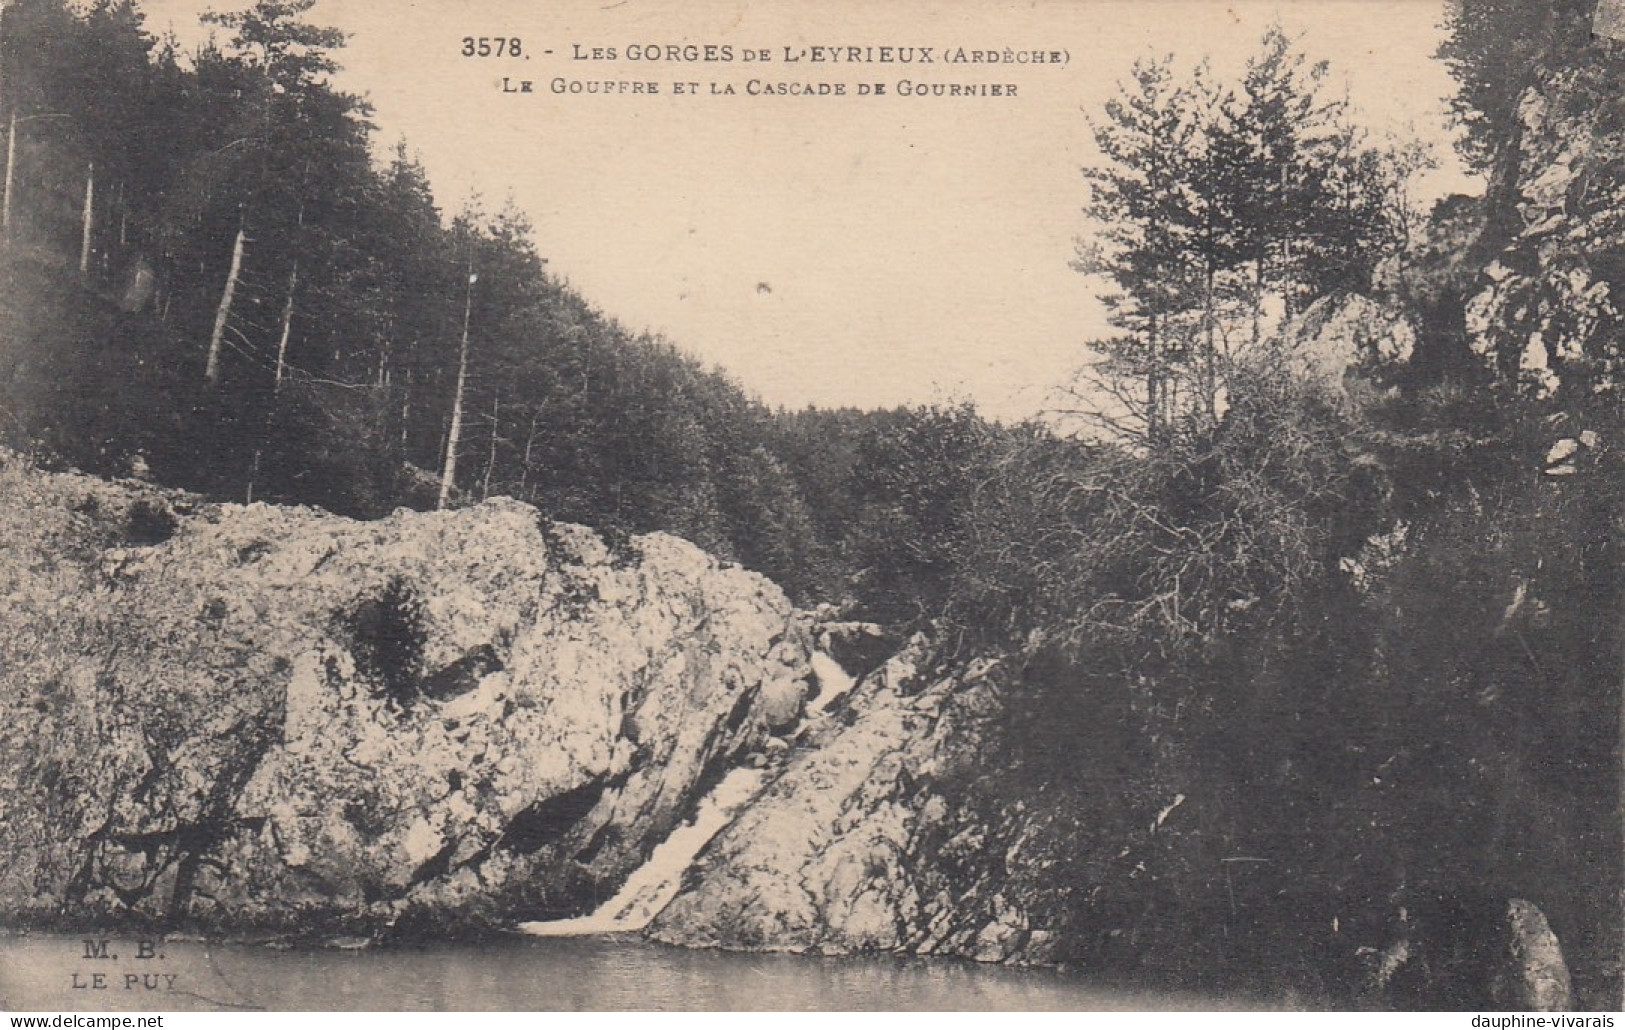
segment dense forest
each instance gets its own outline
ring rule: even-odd
[[[22,0],[6,9],[0,68],[0,117],[9,127],[5,211],[8,334],[29,344],[12,350],[4,395],[7,440],[93,472],[126,474],[136,459],[156,479],[224,499],[306,503],[361,517],[505,494],[612,533],[668,530],[777,579],[801,602],[841,602],[886,622],[944,616],[978,483],[997,484],[1010,455],[1037,441],[1091,464],[1101,440],[1130,450],[1213,425],[1232,369],[1264,343],[1265,312],[1332,288],[1365,288],[1382,257],[1405,250],[1419,216],[1402,194],[1416,156],[1366,148],[1344,109],[1319,95],[1325,68],[1306,68],[1283,33],[1271,33],[1240,86],[1175,81],[1168,62],[1147,64],[1097,136],[1119,168],[1162,162],[1136,193],[1131,171],[1094,171],[1099,240],[1080,253],[1080,269],[1116,280],[1108,298],[1125,336],[1094,343],[1110,360],[1089,367],[1079,385],[1096,430],[1079,443],[1053,441],[1045,428],[994,426],[968,408],[773,412],[661,339],[631,334],[552,276],[523,212],[482,210],[474,198],[447,219],[404,140],[379,160],[366,103],[331,84],[344,35],[304,21],[312,3],[280,0],[214,19],[220,41],[189,55],[147,33],[134,2]],[[1226,212],[1224,226],[1170,199],[1186,186]],[[1176,155],[1196,134],[1213,135],[1205,172]],[[1159,225],[1137,250],[1121,243]]]
[[[313,0],[267,0],[217,19],[222,42],[188,55],[146,33],[132,0],[12,0],[0,36],[0,121],[7,125],[0,413],[11,445],[104,475],[144,474],[221,499],[313,504],[360,516],[509,495],[615,536],[661,528],[772,577],[804,604],[826,602],[898,629],[930,629],[940,664],[998,654],[1007,668],[1005,725],[988,767],[958,786],[966,803],[1021,817],[1027,863],[1008,872],[1071,927],[1069,960],[1195,979],[1282,978],[1341,993],[1361,977],[1338,942],[1359,919],[1422,919],[1468,934],[1483,898],[1533,898],[1565,943],[1582,999],[1618,998],[1620,851],[1618,794],[1625,412],[1619,409],[1625,124],[1621,45],[1593,37],[1585,0],[1458,0],[1440,56],[1457,78],[1462,157],[1486,179],[1485,195],[1418,204],[1413,179],[1433,159],[1420,144],[1372,142],[1288,35],[1271,29],[1236,82],[1173,59],[1143,59],[1090,126],[1103,158],[1059,207],[1088,206],[1076,268],[1099,284],[1115,335],[1081,345],[1075,406],[1049,422],[1002,426],[968,408],[775,412],[663,340],[629,333],[550,274],[539,235],[521,212],[468,205],[446,218],[405,142],[379,160],[365,102],[331,84],[343,36],[304,21]],[[1353,371],[1319,375],[1294,346],[1340,318],[1360,344]],[[1570,173],[1536,206],[1541,161]]]
[[[6,351],[5,436],[11,444],[90,471],[123,476],[135,463],[155,479],[222,499],[312,504],[360,517],[508,495],[614,535],[665,529],[774,577],[805,602],[846,599],[850,581],[896,533],[894,483],[869,480],[863,470],[909,468],[928,428],[975,420],[964,412],[772,411],[661,339],[630,333],[551,275],[523,212],[483,210],[474,198],[448,219],[404,140],[379,161],[365,102],[331,85],[343,34],[305,22],[308,0],[280,0],[214,19],[221,42],[188,54],[149,35],[135,3],[20,0],[4,10],[0,96],[9,149],[5,194],[5,333],[21,345]]]

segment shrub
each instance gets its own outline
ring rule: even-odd
[[[125,536],[130,543],[137,546],[149,546],[162,543],[170,538],[177,529],[178,523],[174,514],[165,503],[142,499],[135,502],[130,508]]]
[[[384,696],[403,708],[410,708],[422,695],[424,648],[426,636],[422,604],[409,582],[399,575],[388,580],[379,596],[362,600],[342,620],[358,672],[377,687]]]

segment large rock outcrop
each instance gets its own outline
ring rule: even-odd
[[[1488,1005],[1507,1011],[1563,1011],[1572,1007],[1575,999],[1570,974],[1560,944],[1542,910],[1522,898],[1497,899],[1480,892],[1469,892],[1429,899],[1413,913],[1407,912],[1397,939],[1375,959],[1367,1000],[1403,1009],[1432,1008],[1466,1009]]]
[[[1492,184],[1491,198],[1499,208],[1491,259],[1465,309],[1469,339],[1474,352],[1506,377],[1522,381],[1533,392],[1550,396],[1567,384],[1581,394],[1593,389],[1617,388],[1622,363],[1618,342],[1622,321],[1620,302],[1625,249],[1625,134],[1618,129],[1625,104],[1618,91],[1619,59],[1600,50],[1561,68],[1545,69],[1525,91],[1517,107],[1515,131]]]
[[[1356,293],[1321,297],[1282,329],[1284,355],[1289,368],[1303,381],[1318,384],[1334,397],[1347,395],[1346,378],[1355,373],[1369,372],[1411,360],[1417,334],[1405,315]]]
[[[440,925],[581,913],[611,891],[726,768],[757,748],[807,693],[807,634],[779,588],[668,535],[645,535],[617,554],[587,529],[544,522],[531,507],[500,499],[458,512],[407,513],[364,524],[308,509],[207,504],[147,487],[37,471],[9,455],[0,460],[0,845],[0,913],[6,920],[158,918],[229,928],[384,924],[421,918]]]

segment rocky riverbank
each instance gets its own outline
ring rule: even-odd
[[[11,925],[155,925],[248,935],[443,936],[588,915],[610,898],[731,770],[758,769],[752,798],[700,853],[648,934],[684,946],[826,954],[884,951],[1019,964],[1143,965],[1160,887],[1144,870],[1200,853],[1217,818],[1196,784],[1156,797],[1107,777],[1079,794],[1024,788],[1008,763],[1008,694],[1048,675],[1042,650],[943,663],[923,636],[897,648],[877,625],[820,621],[794,610],[774,584],[659,533],[612,548],[586,528],[552,523],[511,500],[359,523],[311,509],[213,504],[146,484],[40,471],[12,454],[0,461],[0,666],[6,711],[0,740],[0,919]],[[1250,933],[1307,933],[1317,908],[1334,905],[1312,941],[1320,960],[1354,970],[1327,998],[1362,983],[1371,1003],[1420,1004],[1461,982],[1505,1008],[1564,1007],[1572,996],[1560,946],[1538,907],[1514,896],[1472,898],[1465,931],[1451,913],[1327,896],[1275,899],[1255,882],[1222,883],[1252,905],[1277,904]],[[1079,763],[1109,771],[1122,731],[1100,725],[1072,742]],[[1178,871],[1172,885],[1200,900],[1222,888]],[[835,654],[861,679],[855,686],[816,671]]]
[[[810,682],[805,625],[775,585],[664,534],[639,537],[615,552],[584,528],[544,522],[530,507],[498,499],[457,513],[409,513],[363,524],[309,509],[207,504],[141,484],[38,472],[9,454],[0,470],[0,663],[6,690],[0,761],[0,910],[6,921],[153,920],[237,929],[499,923],[515,913],[577,915],[615,887],[716,778],[797,718]]]

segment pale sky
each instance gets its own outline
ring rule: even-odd
[[[1086,355],[1085,342],[1106,332],[1093,285],[1067,266],[1086,227],[1081,167],[1096,160],[1084,112],[1097,114],[1138,56],[1171,52],[1187,61],[1211,54],[1219,72],[1234,71],[1277,17],[1311,55],[1331,60],[1334,89],[1347,89],[1366,126],[1438,139],[1446,169],[1424,186],[1432,195],[1473,188],[1454,167],[1445,113],[1452,80],[1435,60],[1443,0],[1033,0],[1021,3],[921,0],[807,3],[776,0],[418,0],[319,0],[310,19],[351,32],[338,85],[374,103],[382,148],[404,135],[424,162],[443,208],[455,210],[473,189],[494,209],[509,197],[534,220],[539,251],[588,300],[632,329],[659,332],[772,405],[879,406],[972,399],[988,414],[1017,418],[1037,412]],[[786,64],[783,50],[816,46],[934,46],[938,60],[952,48],[1068,51],[1068,64],[999,67]],[[155,35],[173,26],[184,42],[199,38],[198,11],[246,6],[246,0],[140,0]],[[750,81],[885,83],[886,97],[746,96]],[[629,62],[628,45],[730,44],[733,62]],[[1016,97],[922,98],[895,95],[901,79],[946,83],[1015,83]],[[658,95],[554,95],[553,79],[658,82]],[[520,37],[524,58],[461,57],[464,36]],[[577,46],[617,49],[616,61],[572,61]],[[531,95],[502,93],[503,78],[535,82]],[[700,83],[700,96],[672,96],[673,81]],[[742,63],[745,48],[770,50],[768,63]],[[735,86],[735,96],[709,96],[711,81]]]

